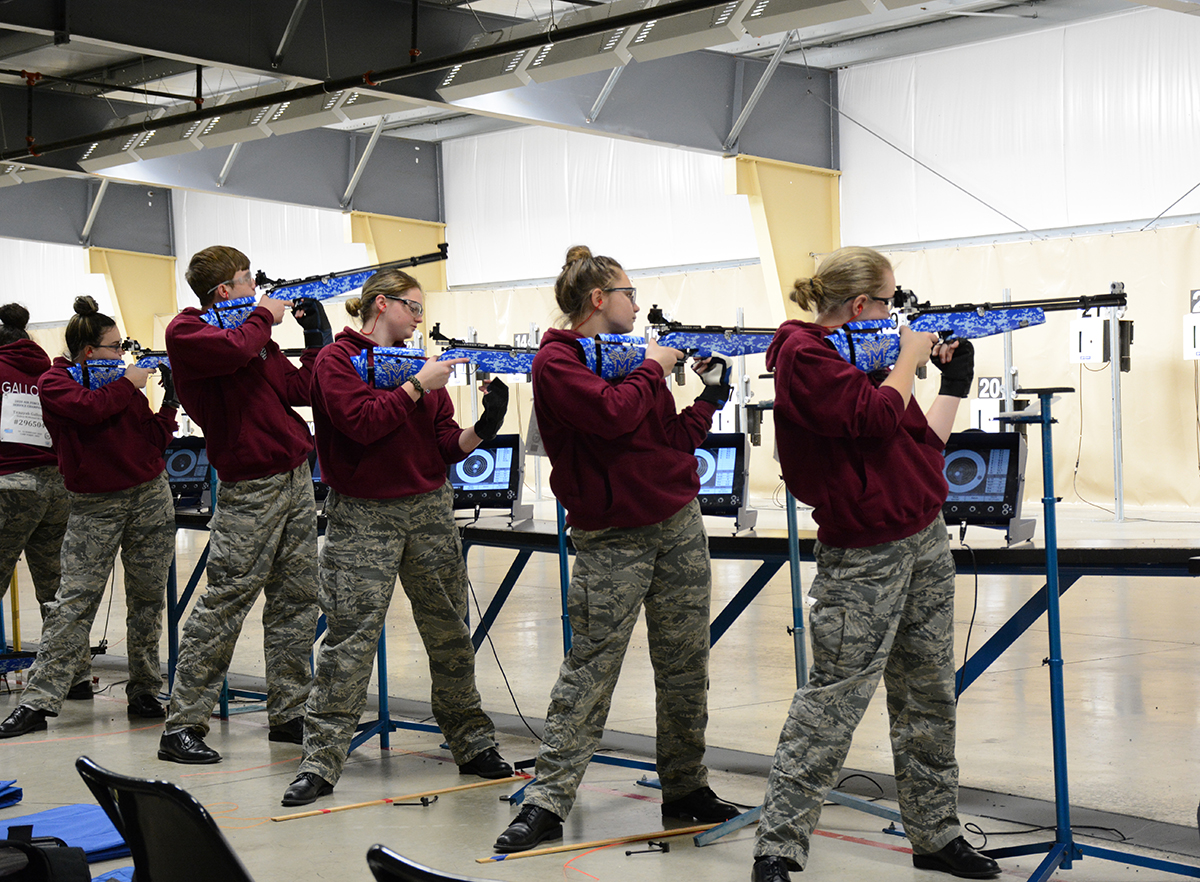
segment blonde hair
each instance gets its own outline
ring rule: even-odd
[[[384,269],[372,275],[363,286],[360,296],[345,301],[345,309],[351,317],[358,318],[365,324],[376,312],[375,300],[379,295],[392,296],[400,296],[406,291],[420,288],[419,282],[412,276],[398,269]]]
[[[587,246],[577,245],[568,250],[565,262],[554,286],[556,302],[563,315],[564,324],[575,325],[585,318],[591,293],[594,289],[607,287],[623,269],[614,258],[603,256],[594,256]]]
[[[859,295],[873,295],[884,284],[886,273],[893,269],[887,257],[869,248],[852,246],[839,249],[824,257],[812,279],[797,279],[789,298],[803,308],[819,315],[831,312]]]

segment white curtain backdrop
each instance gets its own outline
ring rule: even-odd
[[[7,268],[8,288],[0,297],[0,303],[19,302],[30,311],[30,324],[66,322],[73,313],[73,302],[76,296],[84,294],[94,296],[102,313],[113,314],[111,300],[104,276],[88,272],[88,252],[82,247],[0,238],[0,264]]]
[[[690,265],[759,257],[746,197],[725,194],[722,161],[716,156],[541,127],[535,127],[450,141],[443,144],[447,240],[449,244],[448,282],[452,287],[509,280],[536,279],[557,275],[568,246],[586,244],[596,253],[611,255],[629,269]]]
[[[238,248],[250,258],[253,271],[262,269],[273,279],[294,279],[331,271],[356,268],[370,264],[366,245],[350,243],[347,232],[349,219],[340,212],[222,195],[176,190],[172,196],[176,237],[178,301],[181,307],[197,305],[184,276],[191,256],[206,247],[220,244]]]
[[[838,75],[841,123],[842,236],[845,244],[884,245],[1101,224],[1154,218],[1200,181],[1200,17],[1145,7],[1108,18],[985,43],[851,68]],[[1200,188],[1169,209],[1168,217],[1200,214]],[[923,168],[880,139],[885,139],[958,185],[961,190]]]

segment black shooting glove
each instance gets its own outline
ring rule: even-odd
[[[487,390],[482,399],[483,413],[474,426],[475,433],[484,441],[492,440],[499,432],[504,420],[507,409],[509,397],[508,388],[500,378],[496,377],[489,382]]]
[[[160,376],[160,384],[163,389],[163,395],[162,406],[173,408],[179,410],[180,404],[176,392],[171,369],[169,365],[164,362],[159,364],[158,369]]]
[[[967,398],[970,393],[974,375],[974,349],[969,339],[960,339],[958,345],[952,352],[952,359],[944,364],[939,358],[931,358],[930,362],[942,372],[939,394],[961,398]]]
[[[732,390],[728,382],[729,369],[726,357],[721,354],[713,352],[711,357],[711,361],[707,369],[699,375],[704,385],[703,390],[696,400],[714,404],[719,411],[729,399]]]
[[[293,314],[304,331],[304,348],[319,348],[332,342],[332,329],[321,302],[312,298],[302,298],[295,301],[292,307]]]

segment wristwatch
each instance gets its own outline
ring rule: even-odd
[[[417,377],[413,376],[409,380],[414,389],[418,394],[418,401],[422,399],[426,393],[426,391]]]

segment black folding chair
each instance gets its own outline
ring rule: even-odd
[[[188,793],[173,783],[128,777],[108,771],[84,755],[76,760],[76,769],[131,850],[137,882],[254,882],[235,854],[212,818],[203,806]]]
[[[485,880],[439,871],[414,862],[380,844],[376,844],[370,847],[367,853],[367,862],[377,882],[488,882]]]

